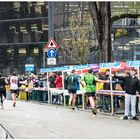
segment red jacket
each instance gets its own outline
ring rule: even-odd
[[[63,87],[62,82],[62,77],[61,76],[57,76],[56,78],[55,85],[56,83],[56,88],[62,88]]]

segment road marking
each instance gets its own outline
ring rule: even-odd
[[[11,138],[9,139],[14,139],[14,138],[8,130],[1,124],[0,125],[4,130],[6,133],[6,139]]]

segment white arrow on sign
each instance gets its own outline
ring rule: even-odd
[[[52,50],[50,51],[51,57],[53,57],[54,51]]]

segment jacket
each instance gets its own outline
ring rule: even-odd
[[[110,83],[104,83],[103,88],[105,90],[110,90]],[[102,79],[105,80],[110,80],[110,79],[109,75],[105,75],[105,77],[104,75]],[[116,83],[112,83],[112,87],[114,91],[116,88]],[[115,77],[113,77],[112,80],[113,82],[115,79]]]
[[[114,77],[120,80],[124,81],[124,89],[126,93],[132,95],[136,95],[137,90],[140,94],[140,82],[138,78],[137,77],[125,76],[127,77],[120,76],[116,76]]]
[[[62,77],[61,76],[57,76],[56,78],[55,85],[56,83],[56,88],[62,88],[63,87],[62,82]]]
[[[0,78],[0,90],[6,90],[5,85],[6,85],[5,78]]]

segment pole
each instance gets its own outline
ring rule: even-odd
[[[111,115],[115,114],[114,113],[114,109],[113,100],[113,94],[112,81],[112,71],[110,67],[110,84],[111,96]]]
[[[64,93],[64,71],[62,69],[62,79],[63,91]]]
[[[82,107],[84,112],[85,108],[85,96],[84,98],[85,94],[83,92],[82,94]],[[80,74],[82,77],[83,73],[82,68],[81,70],[81,74]]]
[[[64,92],[65,88],[64,85],[64,79],[65,81],[64,74],[64,69],[62,72],[62,80],[63,88],[63,92],[64,104],[64,109],[66,106],[66,96]]]
[[[45,68],[45,51],[43,46],[43,68]]]
[[[65,90],[64,85],[64,71],[62,69],[62,79],[63,91],[64,104],[64,107],[66,107],[66,99],[64,91]]]
[[[49,76],[47,71],[47,84],[48,96],[48,104],[50,104],[50,97],[49,94],[50,96],[49,89]]]
[[[48,33],[48,39],[51,39],[49,38],[54,37],[54,2],[49,1],[48,4],[48,20],[49,18],[48,23],[49,28]]]
[[[138,79],[140,79],[140,73],[139,66],[137,67]]]

